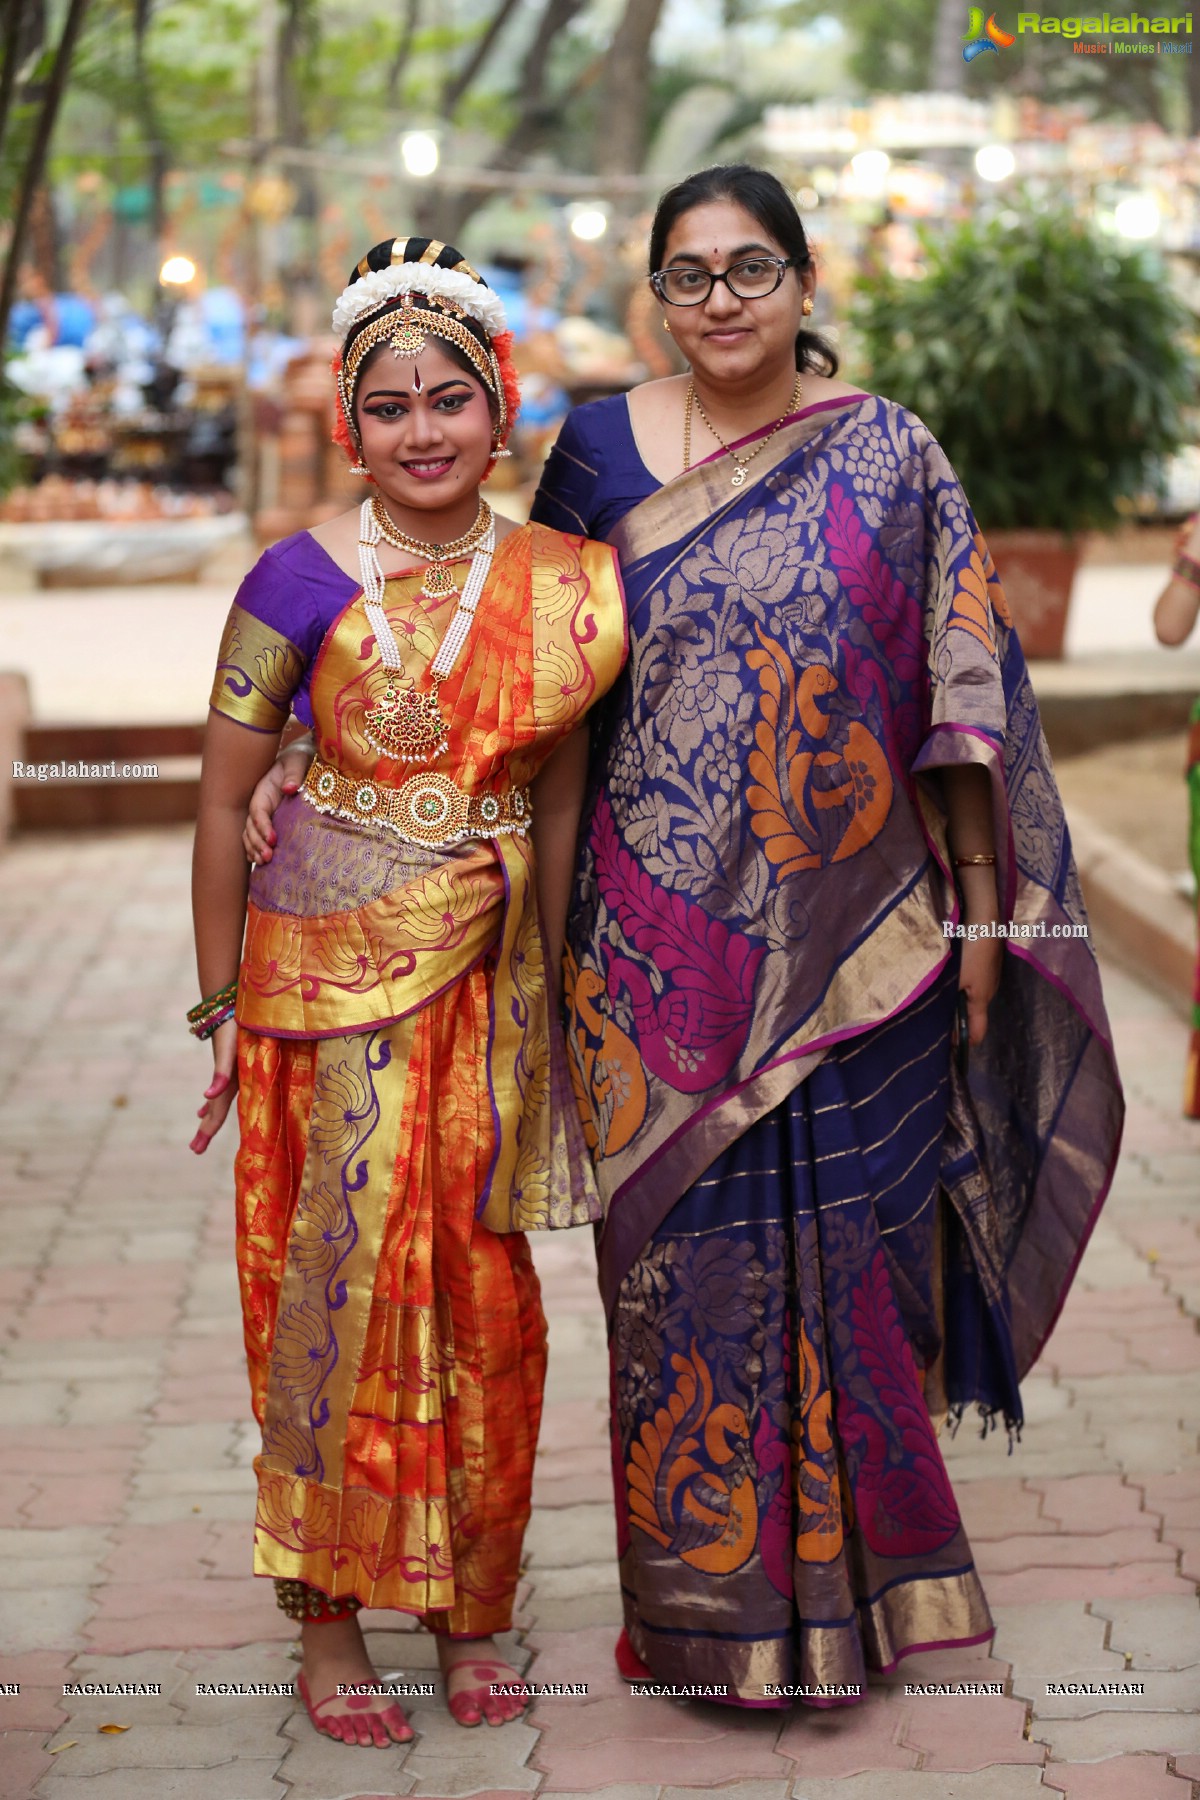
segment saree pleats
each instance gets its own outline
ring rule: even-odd
[[[434,1629],[481,1636],[509,1626],[530,1495],[545,1369],[545,1323],[524,1235],[494,1233],[474,1217],[494,1144],[490,1097],[477,1078],[489,1031],[488,972],[482,965],[412,1018],[376,1031],[310,1041],[240,1035],[239,1259],[246,1340],[256,1414],[263,1428],[255,1554],[256,1573],[301,1579],[323,1591],[417,1614]]]
[[[831,1051],[805,1082],[729,1147],[672,1209],[621,1283],[613,1321],[614,1457],[625,1626],[635,1649],[659,1680],[720,1685],[745,1704],[772,1704],[771,1685],[799,1688],[816,1705],[852,1699],[868,1668],[883,1669],[917,1649],[985,1641],[993,1629],[932,1424],[942,1330],[937,1248],[942,1230],[939,1168],[950,1081],[948,1048],[956,978],[952,972],[893,1021]]]

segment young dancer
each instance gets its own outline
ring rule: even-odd
[[[501,301],[453,248],[413,237],[378,244],[358,265],[334,312],[340,439],[372,486],[363,506],[272,547],[244,580],[228,618],[212,694],[192,882],[201,1001],[190,1022],[213,1045],[214,1069],[191,1148],[203,1152],[238,1095],[238,1262],[254,1411],[263,1428],[254,1563],[302,1629],[301,1694],[316,1729],[348,1742],[384,1744],[414,1735],[400,1707],[374,1695],[337,1692],[375,1679],[356,1616],[362,1606],[409,1611],[436,1633],[450,1711],[462,1724],[503,1723],[525,1703],[490,1689],[517,1679],[491,1641],[511,1625],[545,1374],[545,1324],[524,1230],[579,1223],[600,1212],[558,1026],[558,978],[586,758],[585,712],[615,679],[624,656],[624,611],[613,551],[544,526],[512,527],[493,516],[479,489],[504,447],[518,399]],[[274,845],[248,880],[241,838],[247,803],[292,713],[313,727],[316,759],[274,817]]]

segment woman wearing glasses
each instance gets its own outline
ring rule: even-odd
[[[856,1699],[866,1673],[919,1649],[986,1642],[993,1626],[941,1456],[933,1420],[973,1405],[1014,1434],[1022,1418],[1018,1382],[1042,1348],[1111,1175],[1123,1110],[1100,989],[1081,901],[1034,702],[991,559],[947,459],[917,417],[836,379],[836,356],[802,324],[813,308],[814,264],[790,195],[766,172],[738,166],[705,170],[665,194],[652,227],[650,279],[690,371],[578,409],[565,423],[534,506],[536,520],[615,545],[627,590],[632,650],[594,750],[568,947],[567,996],[576,1085],[607,1209],[599,1250],[612,1354],[614,1463],[625,1626],[617,1652],[624,1673],[709,1688],[745,1705]],[[1014,920],[1045,934],[1005,942],[986,930]]]

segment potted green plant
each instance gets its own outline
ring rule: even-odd
[[[915,410],[937,437],[959,474],[995,560],[1027,656],[1061,656],[1069,595],[1084,531],[1113,528],[1121,507],[1152,487],[1165,460],[1187,437],[1186,410],[1195,397],[1195,368],[1187,345],[1193,321],[1171,292],[1165,271],[1150,254],[1102,237],[1070,214],[1025,209],[957,227],[943,238],[925,234],[926,267],[919,279],[863,278],[857,318],[875,390]]]

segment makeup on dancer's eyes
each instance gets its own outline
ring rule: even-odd
[[[452,413],[461,411],[472,398],[475,390],[467,383],[456,378],[432,388],[423,387],[417,391],[439,410]],[[362,410],[376,417],[395,416],[395,411],[404,407],[411,397],[407,390],[374,390],[362,400]]]

